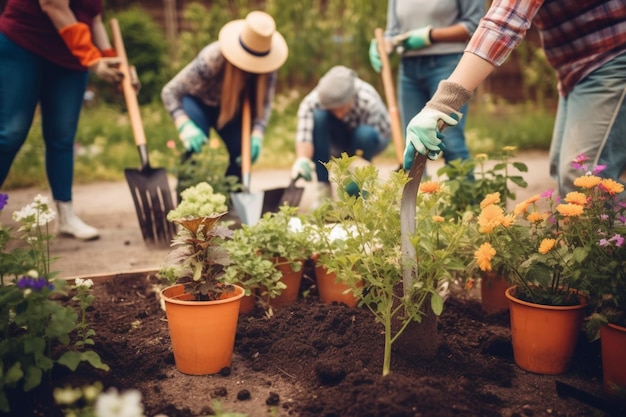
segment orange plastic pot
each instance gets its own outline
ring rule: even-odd
[[[239,314],[240,301],[244,294],[243,288],[235,285],[235,292],[227,295],[222,299],[214,301],[194,301],[192,295],[184,293],[183,285],[175,285],[163,289],[160,294],[165,303],[166,314],[176,367],[182,373],[196,375],[216,374],[224,368],[229,367],[231,363]]]
[[[347,305],[349,307],[354,307],[357,305],[358,301],[349,285],[337,280],[337,277],[335,273],[329,273],[325,266],[320,265],[316,265],[315,269],[316,281],[321,302],[325,304],[331,304],[334,302]],[[355,286],[360,289],[363,285],[363,281],[359,280]]]
[[[600,331],[601,345],[601,354],[603,374],[603,383],[604,391],[611,396],[624,400],[623,395],[623,390],[626,389],[626,361],[623,360],[626,353],[626,328],[612,324],[608,324],[601,327]]]
[[[516,365],[527,371],[539,374],[554,375],[563,373],[567,370],[572,359],[580,332],[587,302],[572,306],[553,306],[536,304],[520,300],[513,296],[516,287],[511,287],[506,290],[505,294],[510,303],[510,317],[513,351]]]
[[[505,295],[505,291],[511,286],[503,275],[496,272],[484,272],[481,276],[481,282],[480,286],[481,294],[481,305],[484,311],[490,314],[494,314],[506,311],[509,309],[509,301]]]
[[[279,296],[270,299],[269,304],[274,308],[279,308],[289,306],[295,303],[298,298],[300,286],[304,271],[302,265],[298,271],[293,270],[290,263],[289,263],[284,260],[280,259],[275,261],[275,266],[282,274],[281,282],[283,282],[286,286]]]

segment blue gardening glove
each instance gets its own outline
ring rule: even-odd
[[[427,26],[422,28],[413,30],[408,33],[408,37],[404,40],[402,44],[405,49],[410,50],[418,50],[430,46],[432,42],[430,38],[430,33],[432,29],[432,26]]]
[[[186,151],[192,151],[196,153],[200,153],[203,145],[207,139],[206,134],[191,120],[185,120],[178,128],[179,137],[185,147]]]
[[[377,41],[373,38],[370,43],[369,52],[369,57],[370,63],[372,67],[377,73],[381,73],[382,65],[380,55],[378,50]]]
[[[300,177],[308,181],[312,181],[312,162],[309,158],[303,157],[299,157],[292,166],[291,171],[291,178],[296,178]]]
[[[416,152],[426,156],[433,161],[438,158],[441,151],[446,148],[442,142],[443,135],[439,129],[438,124],[440,120],[448,126],[454,126],[458,124],[458,116],[455,114],[448,115],[436,109],[426,107],[409,122],[406,132],[406,141],[404,155],[404,167],[406,170],[410,169]]]
[[[263,138],[262,136],[254,135],[251,139],[251,163],[255,163],[259,157],[260,156],[263,144]]]

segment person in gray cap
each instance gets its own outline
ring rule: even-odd
[[[334,66],[320,80],[317,86],[304,98],[299,107],[295,148],[296,160],[292,167],[291,174],[292,178],[302,177],[307,181],[313,181],[312,171],[314,166],[318,183],[316,207],[332,195],[327,168],[322,164],[329,161],[331,157],[338,157],[344,152],[350,156],[357,155],[368,161],[385,149],[389,143],[391,134],[388,110],[374,87],[359,78],[355,71],[344,66]]]

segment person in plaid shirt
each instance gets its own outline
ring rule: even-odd
[[[560,196],[574,190],[573,181],[578,175],[571,164],[581,153],[589,158],[590,165],[605,165],[606,169],[599,174],[625,184],[619,179],[626,166],[626,3],[622,0],[495,0],[472,37],[459,64],[449,78],[441,82],[434,97],[408,124],[405,151],[405,168],[410,167],[415,152],[428,155],[432,159],[437,158],[440,151],[441,133],[437,129],[438,119],[453,127],[462,116],[458,110],[468,101],[473,91],[497,66],[501,65],[523,39],[532,22],[539,30],[541,41],[549,62],[556,72],[560,96],[550,152],[550,174],[556,178]]]
[[[312,162],[313,160],[318,183],[318,194],[316,205],[320,204],[331,195],[328,171],[323,164],[329,161],[331,157],[338,157],[344,152],[350,156],[357,155],[368,161],[385,149],[391,140],[390,121],[387,108],[374,87],[360,79],[354,71],[344,66],[334,66],[320,80],[318,85],[301,101],[298,112],[298,123],[296,135],[296,160],[292,167],[291,178],[300,177],[312,182]],[[359,190],[347,190],[355,195]]]

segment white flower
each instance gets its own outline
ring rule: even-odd
[[[90,279],[75,278],[75,286],[78,287],[84,287],[88,289],[92,287],[94,284],[92,280]]]
[[[97,417],[144,417],[144,408],[141,399],[141,394],[138,390],[130,389],[121,394],[115,388],[111,388],[106,392],[101,394],[96,401],[95,409]]]
[[[47,198],[39,194],[34,199],[32,203],[28,204],[21,209],[14,212],[12,216],[15,221],[22,223],[20,230],[29,231],[38,226],[43,226],[55,219],[56,213],[49,207]]]

